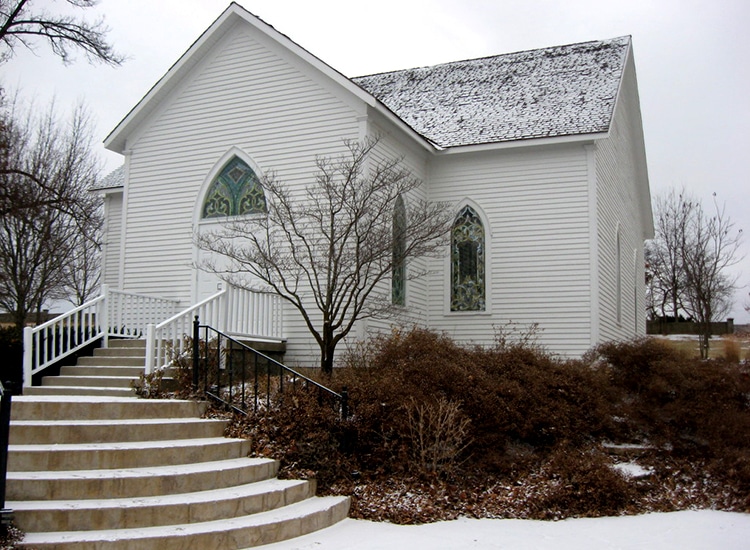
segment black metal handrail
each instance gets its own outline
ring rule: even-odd
[[[6,533],[11,521],[13,518],[13,510],[6,509],[5,505],[7,472],[8,452],[11,412],[12,392],[0,382],[0,533]]]
[[[193,323],[193,388],[198,391],[202,383],[202,391],[208,397],[238,412],[246,414],[250,408],[256,413],[263,404],[270,409],[272,396],[276,393],[283,394],[285,386],[302,387],[317,392],[318,400],[330,399],[342,419],[347,419],[349,415],[348,393],[346,389],[338,393],[229,335],[209,325],[201,325],[197,315]]]

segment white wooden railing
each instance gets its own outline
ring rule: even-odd
[[[102,324],[102,319],[106,318],[106,292],[98,297],[64,314],[33,328],[25,326],[23,336],[24,343],[23,364],[23,387],[32,386],[32,376],[45,369],[54,363],[75,352],[106,335],[106,324]]]
[[[110,290],[107,294],[107,318],[109,322],[108,335],[132,338],[145,338],[148,325],[155,323],[172,316],[179,311],[179,301],[117,290]]]
[[[208,325],[234,336],[275,341],[283,340],[283,323],[281,299],[275,294],[245,290],[230,286],[158,324],[149,326],[146,335],[146,374],[167,367],[173,360],[186,352],[186,338],[192,335],[194,317],[200,318],[201,324]]]
[[[172,359],[185,351],[185,337],[192,334],[192,320],[198,315],[202,324],[207,324],[234,336],[273,341],[283,340],[282,300],[276,295],[230,287],[178,313],[178,301],[109,289],[103,284],[101,295],[85,304],[34,328],[28,327],[24,330],[24,387],[31,386],[33,376],[67,356],[100,339],[104,348],[108,346],[108,337],[145,338],[147,350],[145,365],[147,373],[167,366]]]

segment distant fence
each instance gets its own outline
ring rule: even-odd
[[[678,322],[661,320],[651,320],[647,322],[647,334],[660,335],[674,335],[678,334],[693,335],[697,335],[701,330],[701,325],[695,322],[687,321]],[[734,333],[734,318],[729,318],[724,322],[711,322],[711,334],[715,336]]]

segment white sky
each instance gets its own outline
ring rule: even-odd
[[[750,2],[743,0],[385,0],[366,2],[345,0],[240,0],[240,4],[348,77],[543,47],[631,35],[633,39],[652,194],[683,186],[709,206],[713,191],[739,229],[745,228],[744,259],[735,270],[743,272],[733,315],[737,322],[750,322],[750,315],[742,310],[750,289],[750,71]],[[229,0],[103,0],[87,17],[104,16],[111,29],[110,39],[129,60],[120,68],[88,64],[82,55],[73,65],[65,66],[40,42],[34,54],[20,50],[16,58],[0,66],[0,82],[44,108],[54,96],[61,111],[83,100],[97,120],[97,134],[102,140],[226,7]],[[120,165],[120,156],[100,148],[108,171]],[[62,0],[33,0],[33,4],[59,11],[67,8]]]

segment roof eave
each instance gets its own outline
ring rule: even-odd
[[[435,153],[441,155],[462,154],[467,153],[530,147],[576,143],[584,144],[607,138],[609,135],[609,131],[591,133],[559,136],[536,138],[528,138],[480,144],[473,144],[447,147]]]

